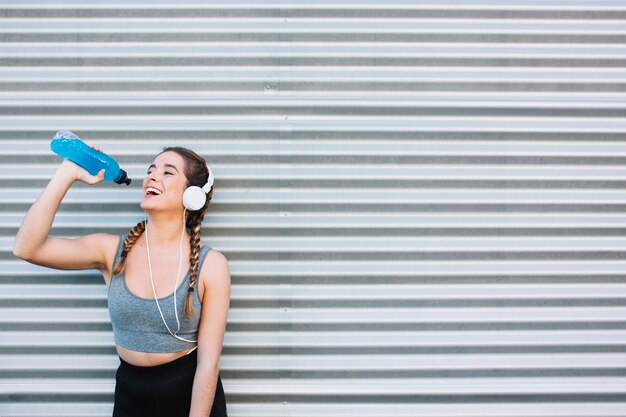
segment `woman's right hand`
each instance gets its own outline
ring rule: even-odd
[[[80,181],[89,185],[94,185],[104,181],[104,177],[105,169],[100,170],[97,175],[93,176],[87,171],[83,168],[71,161],[66,158],[61,165],[59,169],[71,177],[75,181]]]

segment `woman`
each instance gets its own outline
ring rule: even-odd
[[[116,375],[114,417],[166,416],[171,417],[226,417],[226,405],[218,369],[230,298],[230,275],[227,261],[222,254],[207,247],[200,247],[201,224],[212,195],[213,177],[203,158],[186,148],[167,148],[154,159],[143,182],[141,206],[146,211],[146,219],[135,226],[125,237],[98,233],[74,239],[56,238],[48,235],[58,208],[68,189],[77,180],[93,186],[103,181],[104,169],[94,177],[77,165],[67,160],[62,163],[45,189],[27,213],[15,239],[13,254],[32,263],[58,269],[99,269],[108,288],[109,308],[117,350],[121,363]],[[182,199],[188,186],[204,187],[196,207]]]

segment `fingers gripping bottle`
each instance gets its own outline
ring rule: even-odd
[[[105,169],[104,180],[129,185],[131,181],[124,170],[120,169],[118,162],[107,154],[96,150],[90,147],[71,131],[67,130],[61,130],[56,133],[50,145],[52,151],[61,156],[75,163],[85,169],[92,175],[97,175],[100,170]]]

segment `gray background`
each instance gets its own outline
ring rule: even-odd
[[[55,221],[54,235],[75,236],[93,232],[125,233],[140,217],[140,182],[154,155],[165,145],[190,146],[208,159],[217,178],[214,199],[205,222],[204,239],[230,259],[233,283],[231,308],[221,367],[232,417],[365,417],[372,416],[539,417],[626,416],[625,172],[626,1],[241,1],[215,2],[193,1],[1,1],[0,19],[0,416],[108,416],[111,412],[114,373],[117,365],[102,279],[96,271],[66,272],[39,268],[13,258],[10,250],[19,223],[60,162],[48,145],[56,129],[68,128],[117,157],[135,180],[130,188],[109,184],[93,188],[77,185],[69,192]]]

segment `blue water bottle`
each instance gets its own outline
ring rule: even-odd
[[[119,184],[124,184],[129,185],[131,181],[124,170],[120,169],[118,162],[107,154],[98,151],[85,144],[79,137],[69,130],[61,130],[56,133],[50,145],[52,151],[60,156],[73,162],[85,169],[92,175],[97,175],[100,170],[105,169],[104,179],[107,181],[113,181]]]

